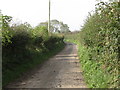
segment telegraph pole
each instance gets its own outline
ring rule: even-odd
[[[49,1],[49,15],[48,26],[48,33],[50,33],[50,8],[51,4],[50,0]]]

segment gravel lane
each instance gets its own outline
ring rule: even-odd
[[[38,66],[32,70],[28,72],[20,78],[17,80],[9,84],[6,88],[86,88],[86,85],[83,78],[82,72],[77,54],[77,46],[75,44],[67,43],[67,44],[64,50],[63,50],[59,53],[53,57],[46,61],[41,65]]]

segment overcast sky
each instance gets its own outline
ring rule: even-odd
[[[3,14],[6,15],[12,16],[16,22],[18,21],[27,22],[31,24],[32,26],[36,26],[37,25],[41,22],[47,21],[48,19],[48,1],[50,0],[1,0],[0,3],[0,9],[1,9]],[[89,12],[95,9],[95,6],[96,0],[51,0],[51,19],[56,19],[60,21],[64,21],[62,22],[69,25],[71,31],[78,30],[80,30],[80,26],[82,25],[88,14],[88,12]]]

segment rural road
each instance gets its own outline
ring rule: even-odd
[[[80,68],[80,65],[79,60],[77,56],[77,46],[75,44],[67,43],[67,44],[64,50],[63,50],[59,53],[53,57],[46,61],[41,65],[40,65],[32,70],[28,72],[23,76],[17,80],[9,84],[6,88],[86,88],[86,85],[83,78],[82,71]]]

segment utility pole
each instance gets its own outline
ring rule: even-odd
[[[49,1],[49,15],[48,26],[48,33],[50,33],[50,8],[51,4],[50,0]]]

